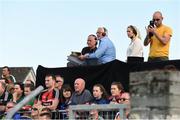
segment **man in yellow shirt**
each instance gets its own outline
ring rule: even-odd
[[[156,11],[153,15],[153,19],[154,27],[152,24],[147,27],[146,30],[147,34],[145,39],[144,41],[144,45],[147,46],[150,42],[150,50],[148,60],[148,62],[156,61],[160,61],[169,60],[169,49],[170,41],[172,34],[172,29],[169,27],[163,24],[162,25],[163,18],[162,13],[160,11]]]

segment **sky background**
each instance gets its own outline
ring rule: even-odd
[[[131,39],[127,38],[126,30],[128,25],[135,25],[139,30],[143,41],[146,35],[145,26],[147,26],[152,18],[153,13],[158,10],[162,12],[164,18],[163,23],[169,26],[173,29],[173,37],[171,38],[170,51],[170,59],[179,59],[180,57],[179,50],[180,52],[180,4],[179,0],[0,0],[0,66],[20,67],[24,66],[33,67],[35,70],[39,64],[45,67],[65,67],[67,62],[67,56],[73,51],[81,51],[82,48],[86,46],[87,36],[90,34],[95,34],[98,27],[103,26],[107,28],[109,37],[113,42],[116,48],[116,58],[122,61],[126,61],[126,51]],[[144,56],[146,62],[149,52],[149,46],[144,48]]]

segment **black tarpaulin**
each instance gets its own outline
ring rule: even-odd
[[[164,69],[165,66],[171,65],[177,68],[178,69],[180,69],[180,60],[175,60],[158,62],[154,62],[150,63],[146,62],[140,63],[129,63],[122,62],[118,60],[115,60],[106,64],[95,66],[87,66],[69,67],[49,68],[44,67],[40,65],[38,67],[36,73],[36,86],[43,85],[44,85],[44,83],[45,75],[48,74],[61,75],[64,79],[65,84],[70,84],[73,89],[73,84],[76,78],[80,77],[86,80],[86,88],[92,91],[92,88],[94,84],[99,83],[103,85],[106,88],[107,92],[110,92],[110,86],[113,81],[120,81],[124,87],[126,92],[127,91],[129,90],[129,74],[130,72],[139,71],[151,70],[160,69]]]

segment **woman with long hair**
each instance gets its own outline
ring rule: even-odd
[[[95,84],[93,87],[93,94],[94,100],[93,98],[92,103],[99,104],[108,104],[109,103],[108,99],[108,95],[104,87],[102,86],[104,85],[99,84]]]
[[[130,39],[131,41],[128,47],[127,52],[127,62],[142,62],[144,61],[143,56],[143,45],[141,39],[139,30],[134,26],[133,25],[129,25],[127,28],[127,35]]]

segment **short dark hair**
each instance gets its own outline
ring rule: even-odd
[[[46,116],[46,117],[51,119],[52,115],[50,112],[44,112],[39,115],[41,116]]]
[[[31,89],[29,90],[33,91],[35,88],[33,84],[26,84],[25,83],[24,88],[26,87]]]
[[[56,78],[54,74],[48,74],[44,77],[52,77],[52,79],[56,81]]]
[[[61,102],[65,102],[66,100],[64,96],[63,95],[63,91],[70,91],[71,93],[71,97],[73,92],[73,91],[70,85],[68,84],[64,84],[61,89],[60,94],[60,100]]]
[[[91,34],[87,37],[91,36],[94,37],[95,41],[96,39],[96,44],[95,45],[99,44],[98,43],[97,40],[98,40],[96,36],[97,35]]]
[[[19,85],[22,91],[24,91],[24,85],[22,83],[18,82],[17,82],[13,85]]]
[[[1,69],[7,68],[9,72],[11,71],[9,67],[7,66],[5,66]]]
[[[93,36],[96,41],[97,39],[96,35],[92,34],[88,35],[91,36]]]
[[[46,107],[44,109],[43,107],[41,111],[51,112],[51,109],[50,109]]]
[[[121,90],[121,92],[124,92],[124,88],[122,84],[119,82],[115,82],[117,81],[114,82],[110,85],[116,85],[119,90]]]

